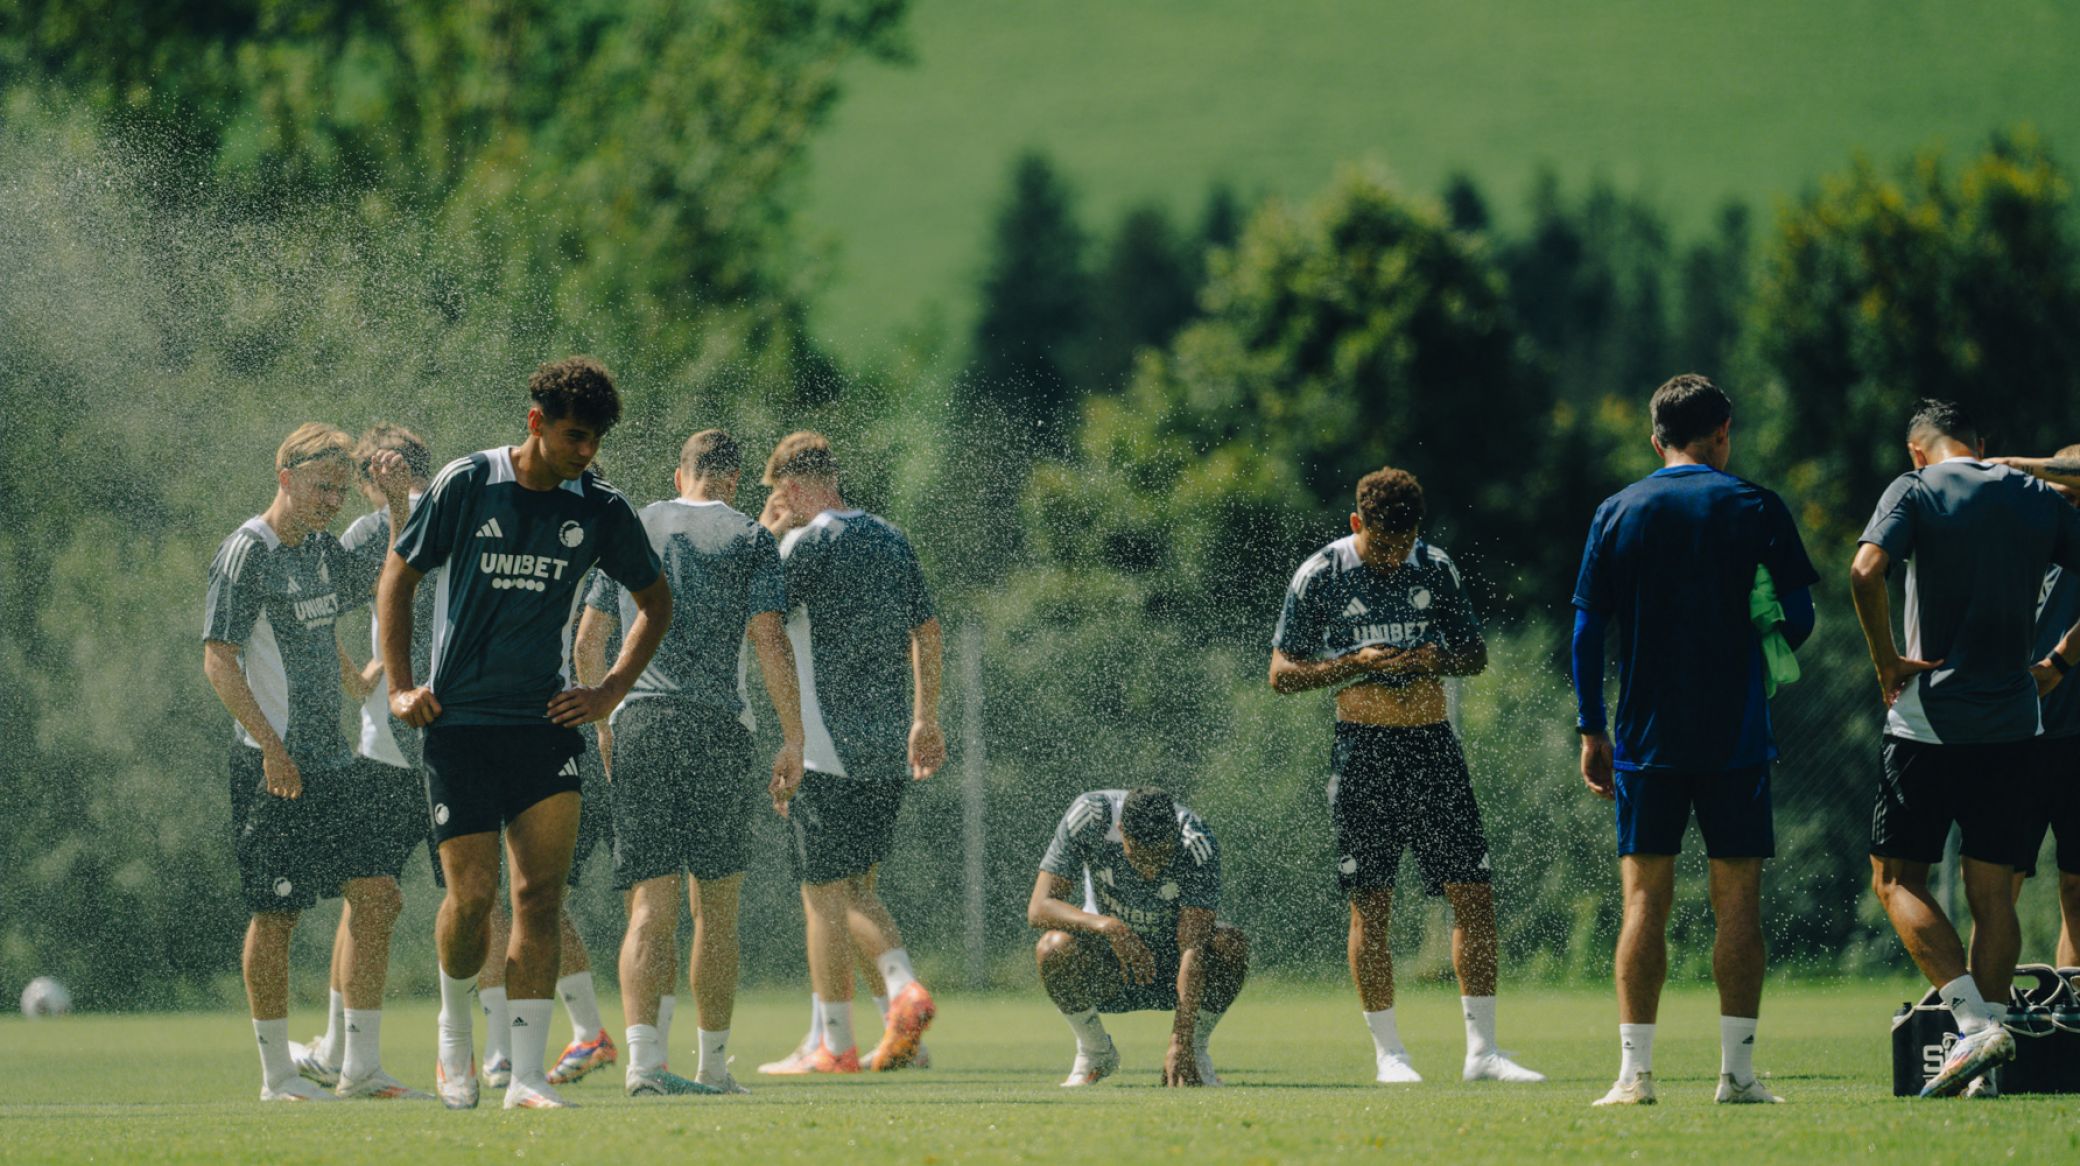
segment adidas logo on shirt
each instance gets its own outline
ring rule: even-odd
[[[480,538],[503,538],[504,534],[496,518],[494,517],[481,526],[477,531],[475,537]]]
[[[1360,599],[1353,597],[1342,613],[1345,618],[1361,617],[1369,614],[1369,609]]]

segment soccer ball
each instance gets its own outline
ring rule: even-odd
[[[69,991],[56,979],[47,976],[34,979],[24,988],[19,1005],[24,1016],[33,1019],[65,1015],[72,1010],[72,1001]]]

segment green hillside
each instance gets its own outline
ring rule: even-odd
[[[1284,0],[916,0],[910,26],[915,65],[856,67],[833,123],[815,146],[804,221],[812,238],[835,248],[817,328],[839,351],[856,358],[885,348],[893,331],[939,313],[957,339],[965,328],[989,215],[1015,153],[1033,146],[1052,152],[1078,186],[1091,225],[1106,228],[1126,204],[1152,198],[1194,215],[1209,181],[1226,177],[1246,193],[1313,193],[1344,160],[1383,161],[1413,189],[1433,191],[1454,168],[1473,173],[1505,216],[1516,211],[1535,169],[1549,162],[1571,181],[1599,175],[1652,196],[1685,231],[1728,195],[1767,204],[1862,151],[1887,159],[1929,141],[1968,147],[1994,126],[2033,122],[2069,160],[2080,157],[2080,79],[2069,66],[2080,37],[2080,6],[2037,0],[1996,4],[1948,0],[1756,0],[1738,5],[1690,0]]]

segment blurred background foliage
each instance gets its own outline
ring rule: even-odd
[[[1383,462],[1415,469],[1430,493],[1429,535],[1455,553],[1489,622],[1494,663],[1457,701],[1497,861],[1505,943],[1516,975],[1607,975],[1616,901],[1607,808],[1580,789],[1562,651],[1580,535],[1597,500],[1653,467],[1644,401],[1674,371],[1708,371],[1736,397],[1735,469],[1787,495],[1822,570],[1820,632],[1804,653],[1807,679],[1778,697],[1780,854],[1767,883],[1778,963],[1813,973],[1904,962],[1862,886],[1879,711],[1840,575],[1868,507],[1904,461],[1899,430],[1918,395],[1960,397],[2006,449],[2042,450],[2080,437],[2080,277],[2070,176],[2027,129],[1999,130],[1968,156],[1848,157],[1778,208],[1722,204],[1681,237],[1655,202],[1605,181],[1538,176],[1523,207],[1496,208],[1472,172],[1428,193],[1355,161],[1311,197],[1249,196],[1216,182],[1184,218],[1153,202],[1093,217],[1072,173],[1031,149],[1004,174],[960,332],[925,324],[879,357],[845,361],[805,326],[827,268],[797,216],[807,149],[834,110],[846,61],[905,59],[903,0],[739,0],[423,5],[0,3],[0,508],[0,805],[0,986],[55,973],[91,1008],[164,1007],[226,1000],[239,934],[223,771],[230,725],[201,677],[196,637],[206,564],[220,538],[269,499],[272,448],[299,421],[411,424],[445,457],[518,437],[527,371],[572,349],[601,354],[621,377],[629,409],[601,464],[634,497],[663,496],[684,434],[725,423],[756,450],[801,425],[834,434],[853,499],[909,529],[939,590],[955,659],[980,648],[979,690],[949,683],[949,729],[979,694],[984,732],[915,795],[883,888],[929,973],[961,967],[960,780],[968,749],[984,749],[988,977],[1027,983],[1023,906],[1039,851],[1068,798],[1092,786],[1165,783],[1200,810],[1225,842],[1227,905],[1277,974],[1338,975],[1344,925],[1326,840],[1327,697],[1275,698],[1262,680],[1281,589],[1300,559],[1343,531],[1353,479]],[[800,928],[772,820],[747,892],[746,969],[754,979],[800,980]],[[393,984],[413,992],[430,982],[431,885],[414,865]],[[1406,970],[1429,977],[1448,967],[1440,907],[1399,911]],[[602,968],[621,923],[602,854],[575,905]],[[1676,922],[1680,974],[1707,970],[1702,878],[1688,877]],[[2032,887],[2028,952],[2048,952],[2048,898]],[[302,967],[321,965],[330,940],[321,925],[299,936]]]

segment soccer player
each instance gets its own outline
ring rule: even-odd
[[[423,780],[416,771],[417,733],[394,733],[380,686],[380,660],[372,658],[364,670],[342,655],[342,683],[362,704],[353,793],[356,823],[350,834],[361,839],[364,870],[352,872],[334,942],[327,1030],[307,1046],[291,1043],[292,1057],[303,1076],[321,1085],[336,1086],[343,1097],[432,1100],[430,1095],[405,1087],[381,1069],[377,1044],[391,930],[403,899],[397,883],[406,859],[423,841],[433,855]],[[380,467],[401,468],[407,507],[416,505],[431,475],[431,456],[423,440],[403,426],[380,422],[365,433],[355,449],[363,494],[376,508],[351,524],[341,539],[343,549],[380,564],[391,544],[392,518]],[[415,656],[424,667],[424,636],[415,641]],[[374,575],[369,575],[367,598],[373,598]],[[422,598],[430,605],[431,589]]]
[[[2035,628],[2038,662],[2032,668],[2040,692],[2042,729],[2034,775],[2039,790],[2020,801],[2029,822],[2022,854],[2031,874],[2047,828],[2056,838],[2061,922],[2056,958],[2060,967],[2080,967],[2080,683],[2067,683],[2068,674],[2080,658],[2080,573],[2054,565],[2048,566],[2040,588]],[[2054,483],[2052,488],[2069,502],[2080,506],[2080,488]],[[2054,459],[2080,462],[2080,444],[2060,449]],[[2024,874],[2019,870],[2014,889],[2019,896]]]
[[[439,1093],[452,1108],[472,1108],[479,1099],[471,1036],[471,986],[486,957],[488,918],[498,884],[500,832],[504,830],[513,919],[506,974],[513,1066],[505,1107],[559,1107],[568,1104],[548,1082],[545,1063],[564,891],[580,824],[579,725],[604,717],[645,667],[671,620],[670,591],[632,506],[588,469],[601,441],[620,417],[620,398],[607,371],[588,357],[543,364],[529,380],[528,436],[523,444],[477,452],[442,469],[401,533],[379,585],[378,610],[392,713],[408,725],[423,728],[430,801],[447,887],[435,930],[440,964]],[[581,581],[595,563],[629,589],[637,611],[618,661],[598,688],[572,687],[567,669]],[[422,683],[410,658],[413,595],[425,573],[441,566],[431,666]]]
[[[1241,990],[1247,975],[1248,945],[1241,930],[1217,920],[1220,886],[1218,845],[1203,821],[1160,788],[1092,791],[1076,797],[1065,812],[1044,855],[1028,908],[1028,924],[1046,931],[1035,946],[1042,984],[1075,1033],[1077,1052],[1063,1087],[1085,1087],[1115,1073],[1119,1055],[1100,1018],[1101,1012],[1172,1011],[1175,1017],[1162,1075],[1165,1086],[1220,1086],[1207,1046],[1215,1028]],[[1071,896],[1080,881],[1083,907]]]
[[[1787,509],[1775,493],[1728,473],[1732,405],[1725,393],[1705,377],[1686,373],[1660,386],[1651,397],[1652,444],[1665,466],[1602,502],[1592,520],[1574,593],[1573,667],[1584,783],[1595,795],[1614,801],[1624,910],[1616,956],[1621,1048],[1619,1079],[1597,1105],[1653,1104],[1652,1045],[1667,963],[1666,926],[1674,891],[1675,861],[1693,810],[1709,860],[1708,888],[1716,926],[1713,971],[1720,997],[1722,1058],[1715,1100],[1724,1103],[1778,1102],[1753,1071],[1753,1054],[1766,957],[1758,907],[1762,862],[1775,853],[1769,767],[1777,756],[1766,700],[1761,636],[1751,620],[1750,598],[1762,569],[1774,583],[1786,616],[1781,631],[1790,646],[1802,645],[1815,624],[1809,587],[1818,579]],[[1604,708],[1605,635],[1613,621],[1619,631],[1621,686],[1613,741]]]
[[[625,1084],[630,1096],[746,1092],[729,1074],[727,1049],[738,970],[738,904],[753,810],[751,715],[745,684],[748,651],[754,651],[783,736],[766,791],[777,807],[793,795],[803,777],[803,741],[795,662],[782,621],[787,608],[784,572],[774,535],[734,508],[743,461],[738,443],[724,431],[710,428],[688,438],[673,477],[679,497],[649,505],[639,512],[673,591],[678,616],[658,651],[603,733],[611,746],[616,885],[629,895],[629,926],[621,949],[620,973],[630,1061]],[[678,905],[690,876],[695,933],[690,973],[699,1019],[699,1065],[691,1080],[669,1072],[657,1012],[676,975]],[[619,620],[633,614],[621,589],[601,575],[589,592],[577,646],[580,680],[605,670],[607,636]]]
[[[335,627],[340,612],[366,602],[381,558],[349,552],[326,530],[342,505],[355,471],[348,435],[314,422],[297,428],[277,450],[275,499],[223,542],[210,568],[203,639],[205,675],[238,727],[228,777],[243,900],[250,913],[242,969],[263,1070],[262,1101],[329,1099],[333,1096],[299,1075],[287,1033],[288,944],[300,911],[341,888],[366,924],[394,916],[394,901],[384,902],[374,879],[347,876],[367,874],[368,846],[360,835],[352,757],[339,730],[342,658]],[[358,1003],[379,1005],[387,941],[387,921],[379,952],[371,926],[358,929],[349,948],[348,987]],[[373,1028],[348,1049],[359,1097],[372,1080],[390,1081],[374,1058]],[[401,517],[405,499],[401,467],[386,458],[380,471],[395,516]]]
[[[1477,675],[1487,664],[1482,628],[1447,553],[1419,538],[1425,498],[1415,475],[1387,466],[1359,480],[1350,535],[1331,543],[1302,563],[1289,586],[1274,635],[1269,684],[1281,695],[1339,686],[1328,795],[1335,834],[1338,882],[1352,909],[1346,954],[1375,1049],[1376,1080],[1383,1084],[1421,1081],[1398,1034],[1389,928],[1396,875],[1404,850],[1413,848],[1428,894],[1445,896],[1453,911],[1452,947],[1468,1041],[1463,1079],[1537,1083],[1544,1077],[1511,1061],[1495,1045],[1497,944],[1488,847],[1462,749],[1447,717],[1444,678]]]
[[[2015,1042],[2002,1023],[2020,943],[2011,887],[2014,868],[2030,865],[2020,805],[2031,792],[2041,714],[2032,666],[2036,661],[2034,619],[2046,564],[2080,571],[2080,513],[2043,483],[2017,471],[1986,463],[1976,424],[1957,404],[1925,400],[1908,425],[1907,447],[1914,469],[1892,482],[1863,532],[1851,569],[1852,595],[1888,711],[1870,847],[1874,889],[1908,952],[1949,1005],[1962,1033],[1922,1095],[1950,1096],[2015,1054]],[[1970,956],[1926,884],[1954,821],[1961,833],[1962,879],[1974,922]],[[1907,561],[1904,655],[1894,639],[1886,580],[1893,564]]]
[[[761,1072],[859,1072],[861,1067],[851,1020],[855,954],[872,957],[890,998],[887,1028],[865,1067],[886,1071],[913,1064],[935,1008],[928,990],[918,981],[895,923],[875,890],[876,872],[891,846],[906,779],[925,780],[945,762],[945,742],[937,716],[941,673],[941,634],[929,590],[908,540],[889,522],[846,505],[839,488],[839,463],[823,435],[804,431],[787,436],[773,451],[762,479],[780,498],[780,508],[803,522],[781,542],[790,611],[786,627],[796,658],[802,707],[805,777],[788,809],[795,867],[802,884],[812,985],[819,1000],[820,1039],[813,1052],[762,1067]]]

